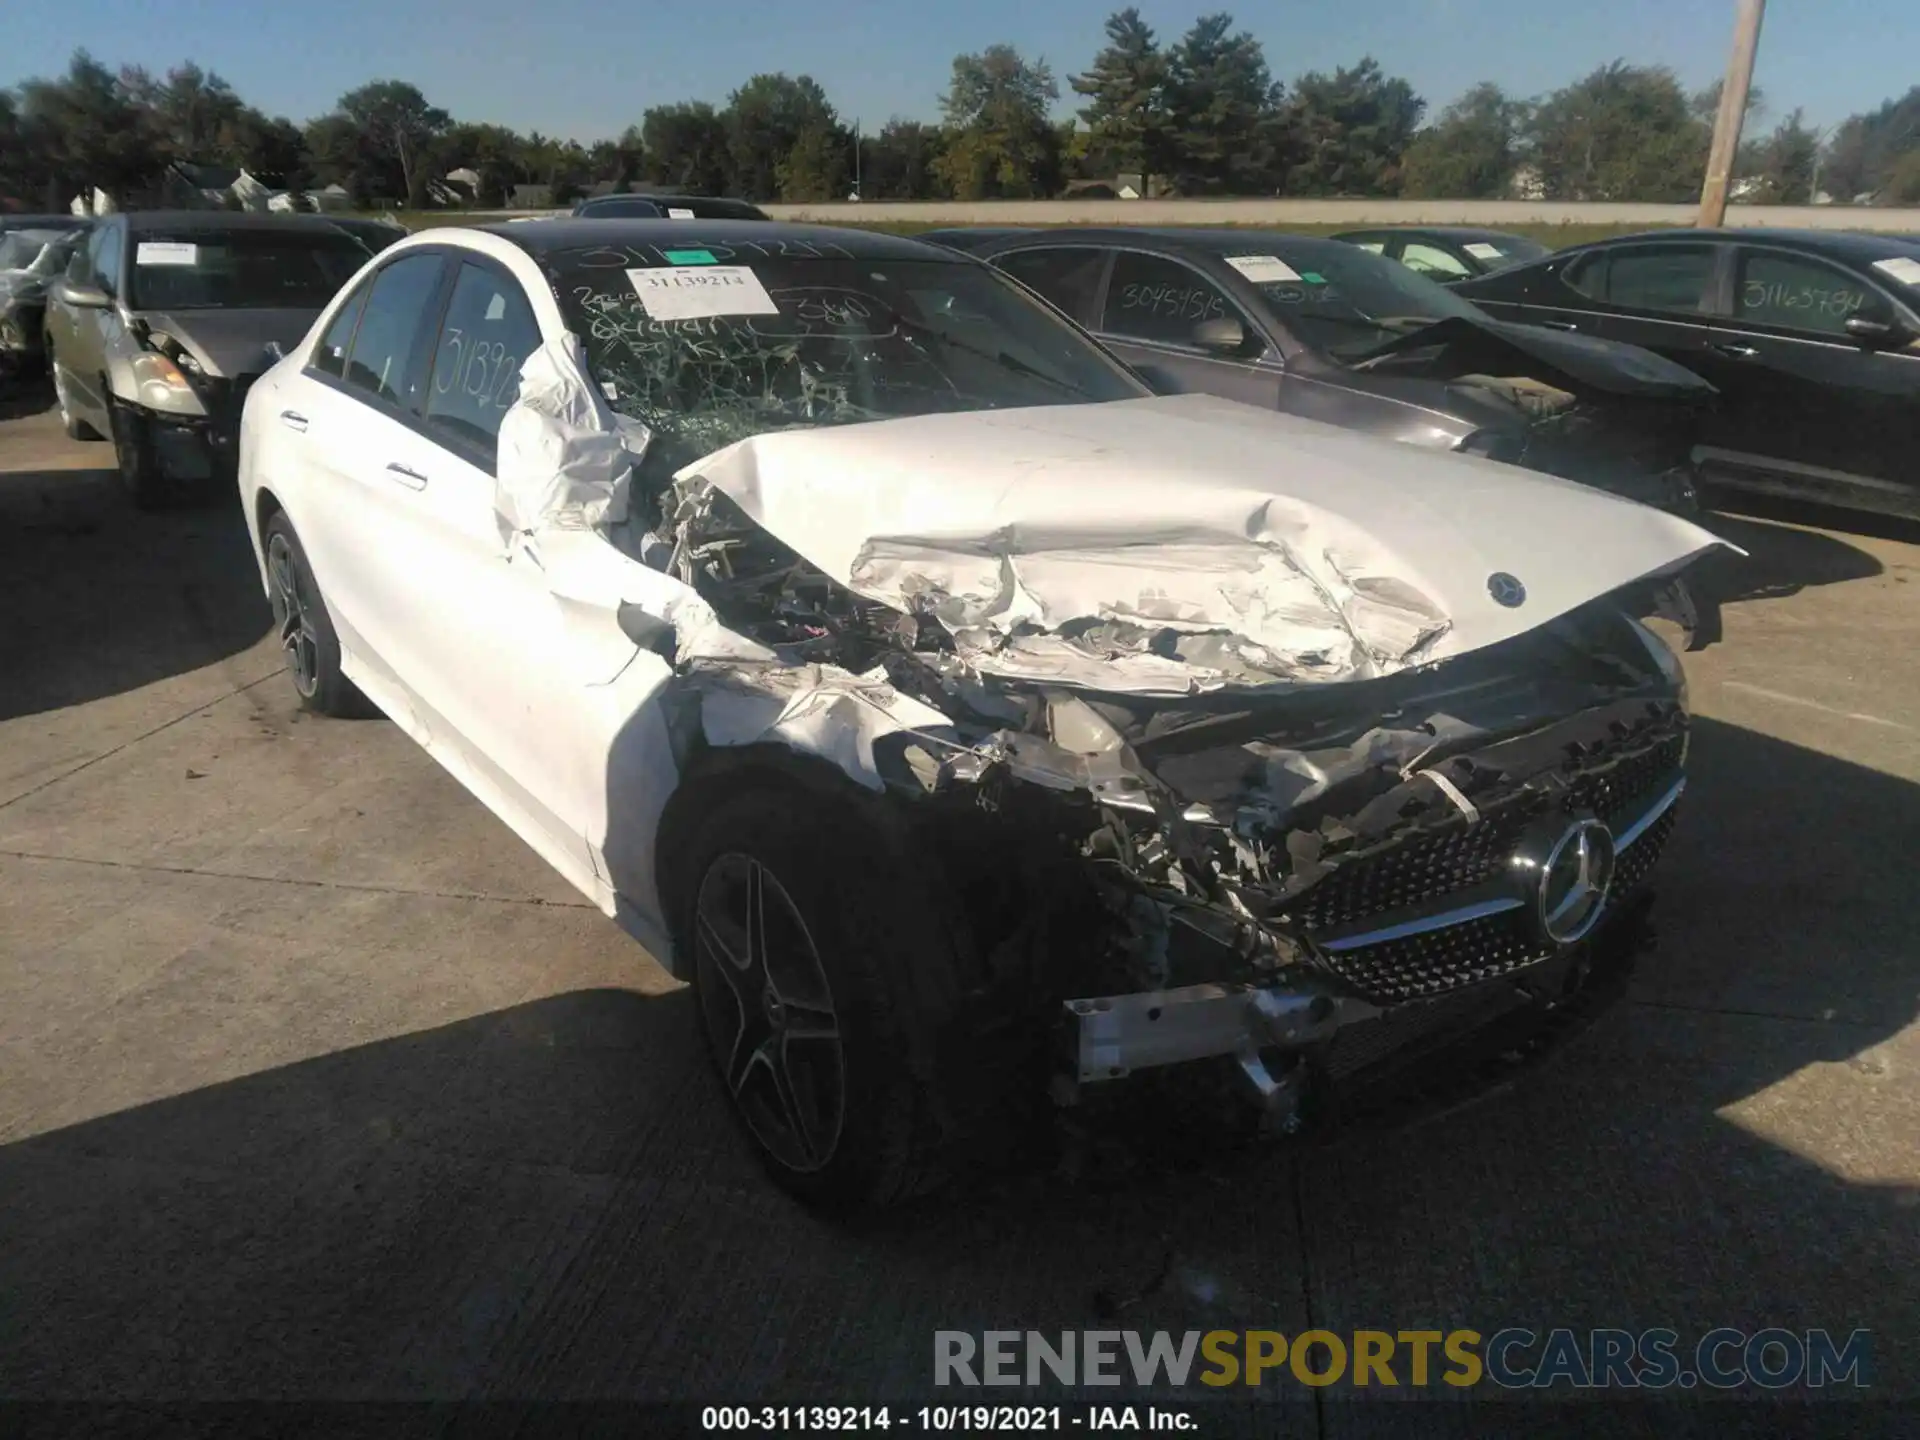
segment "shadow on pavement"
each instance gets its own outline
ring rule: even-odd
[[[137,513],[122,493],[107,447],[95,445],[108,469],[0,472],[0,720],[76,705],[208,666],[250,648],[269,631],[271,617],[236,500],[201,510],[156,514]]]
[[[0,1396],[629,1397],[719,1400],[928,1398],[936,1328],[1331,1329],[1672,1327],[1690,1339],[1717,1325],[1875,1332],[1877,1395],[1920,1393],[1910,1340],[1920,1332],[1920,1234],[1911,1185],[1848,1182],[1838,1163],[1897,1164],[1892,1115],[1917,1108],[1912,1080],[1875,1049],[1914,1021],[1916,893],[1904,878],[1920,823],[1917,787],[1746,732],[1702,722],[1686,813],[1663,869],[1663,938],[1633,997],[1521,1086],[1436,1120],[1317,1147],[1243,1152],[1193,1170],[1146,1164],[1078,1182],[1037,1174],[933,1203],[865,1234],[832,1228],[796,1209],[758,1176],[703,1065],[689,992],[577,991],[194,1091],[0,1147]],[[1345,1388],[1264,1415],[1261,1434],[1432,1433],[1433,1409],[1360,1406]],[[1653,1422],[1616,1405],[1610,1432],[1729,1434],[1754,1413],[1717,1405]],[[1525,1411],[1449,1406],[1447,1428],[1465,1434]],[[1800,1115],[1810,1086],[1826,1109]],[[1837,1430],[1864,1430],[1850,1406]]]
[[[1745,558],[1718,551],[1702,560],[1689,580],[1702,594],[1726,603],[1791,595],[1805,588],[1843,583],[1880,575],[1885,568],[1879,559],[1836,536],[1759,519],[1723,514],[1703,515],[1704,526],[1748,553]]]

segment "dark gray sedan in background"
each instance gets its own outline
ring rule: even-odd
[[[1341,241],[1248,231],[1073,228],[1016,235],[980,247],[978,256],[1023,282],[1087,328],[1161,393],[1204,392],[1417,445],[1477,453],[1678,510],[1693,505],[1691,453],[1713,388],[1692,372],[1639,348],[1503,323],[1403,266]]]

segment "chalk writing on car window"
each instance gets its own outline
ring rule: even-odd
[[[496,341],[474,340],[461,329],[449,327],[445,332],[433,380],[434,393],[439,396],[449,395],[457,389],[481,409],[509,406],[516,397],[521,358]]]
[[[1224,312],[1222,297],[1208,287],[1200,286],[1154,285],[1147,283],[1134,283],[1122,287],[1122,310],[1143,311],[1154,316],[1178,319],[1200,320],[1216,317]]]
[[[1770,310],[1798,311],[1835,317],[1844,317],[1862,308],[1867,300],[1862,292],[1846,288],[1832,289],[1818,286],[1751,280],[1742,285],[1742,308],[1749,311]]]

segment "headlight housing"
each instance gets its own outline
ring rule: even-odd
[[[149,409],[177,413],[205,413],[199,397],[180,365],[166,355],[149,351],[135,356],[130,367],[135,396],[139,403]]]

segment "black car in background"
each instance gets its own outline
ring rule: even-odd
[[[979,257],[1021,281],[1085,327],[1160,393],[1207,393],[1419,446],[1476,453],[1682,511],[1693,504],[1691,455],[1712,390],[1697,375],[1643,350],[1496,321],[1457,294],[1393,262],[1337,240],[1246,230],[1069,228],[1020,232],[980,247]]]
[[[1452,284],[1553,254],[1551,247],[1519,235],[1474,227],[1437,226],[1433,227],[1380,227],[1344,232],[1331,237],[1395,260],[1439,283]]]
[[[664,218],[712,220],[768,220],[767,214],[748,202],[720,197],[656,194],[615,193],[581,200],[572,208],[571,215],[576,218],[607,219]]]
[[[1710,380],[1722,394],[1695,451],[1704,478],[1719,484],[1905,517],[1920,517],[1920,244],[1898,237],[1842,232],[1751,229],[1655,232],[1573,247],[1540,261],[1462,283],[1452,290],[1504,320],[1646,346]]]
[[[404,225],[395,220],[327,216],[328,222],[359,240],[374,255],[411,233]]]

